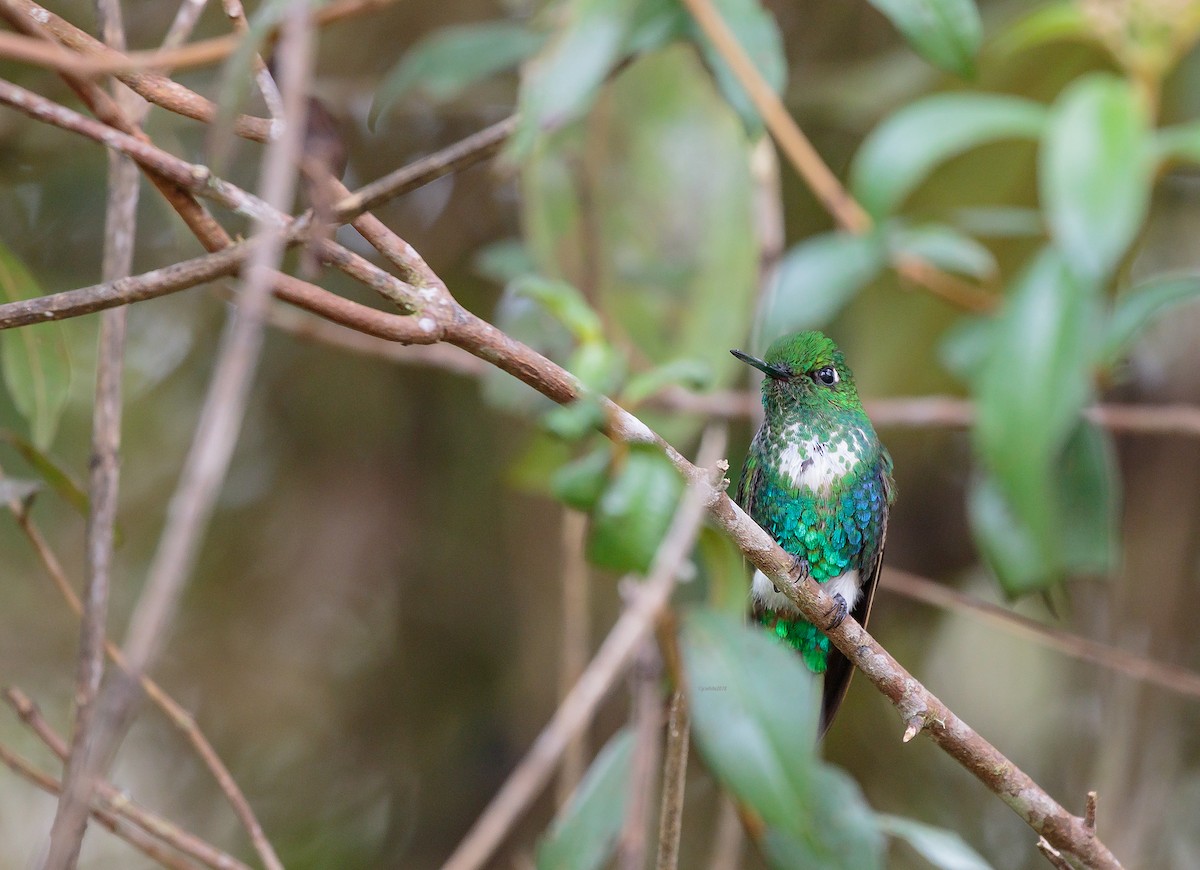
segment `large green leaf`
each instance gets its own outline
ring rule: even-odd
[[[1017,515],[1040,540],[1044,552],[1050,551],[1055,528],[1050,476],[1053,465],[1078,422],[1080,411],[1091,396],[1091,368],[1096,338],[1097,306],[1094,290],[1075,275],[1055,248],[1046,248],[1020,278],[1009,298],[992,335],[990,352],[978,381],[975,443],[985,463]]]
[[[1074,83],[1061,95],[1052,110],[1039,157],[1039,189],[1051,232],[1074,268],[1087,278],[1105,279],[1124,254],[1144,220],[1149,203],[1154,155],[1148,132],[1146,112],[1131,82],[1106,74],[1092,74]]]
[[[1028,592],[1046,588],[1060,576],[1056,558],[1052,557],[1027,524],[1015,511],[997,483],[986,474],[979,474],[969,484],[967,496],[968,518],[974,539],[985,561],[993,570],[1006,594],[1012,597]]]
[[[1069,0],[1039,6],[1012,24],[991,43],[989,51],[1001,56],[1009,56],[1056,41],[1070,40],[1085,42],[1096,42],[1094,29],[1082,4]]]
[[[635,0],[573,0],[557,7],[562,16],[562,23],[543,50],[527,64],[522,79],[519,98],[520,124],[510,140],[509,153],[516,158],[528,157],[535,142],[542,136],[583,117],[591,107],[602,83],[620,61],[636,5]]]
[[[3,379],[16,408],[29,424],[31,442],[41,451],[46,451],[52,442],[69,395],[71,369],[62,324],[55,322],[47,322],[6,330],[0,338],[0,365],[3,369]],[[0,297],[5,303],[44,295],[34,277],[15,255],[0,242]]]
[[[1066,571],[1101,574],[1110,570],[1117,561],[1119,524],[1120,480],[1114,444],[1110,433],[1084,420],[1075,430],[1054,469],[1062,540],[1060,561]]]
[[[777,93],[781,93],[787,81],[787,66],[782,37],[773,15],[757,0],[713,0],[716,9],[767,84]],[[748,95],[738,82],[730,67],[705,35],[697,31],[696,38],[724,96],[738,113],[753,137],[762,131],[762,122]]]
[[[1200,162],[1200,122],[1193,122],[1164,128],[1155,132],[1154,141],[1155,162],[1161,164],[1179,161],[1195,164]]]
[[[555,818],[537,848],[536,867],[540,870],[598,870],[609,858],[614,848],[626,811],[634,745],[634,733],[625,727],[611,738],[598,754],[567,804]]]
[[[1114,365],[1124,356],[1143,330],[1173,306],[1200,298],[1200,276],[1182,276],[1168,277],[1160,276],[1141,283],[1121,293],[1115,301],[1105,326],[1105,331],[1099,362],[1106,367]]]
[[[674,514],[683,486],[682,478],[672,464],[658,449],[648,445],[632,445],[624,456],[613,460],[614,472],[593,510],[586,548],[588,559],[598,566],[621,572],[635,571],[644,573],[649,567]]]
[[[878,818],[882,828],[887,835],[904,841],[916,851],[937,870],[991,870],[991,865],[985,860],[955,832],[923,823],[913,819],[887,814],[880,814]]]
[[[1023,98],[979,93],[951,93],[931,96],[910,104],[893,114],[869,135],[854,158],[850,173],[851,189],[860,203],[876,217],[882,217],[895,210],[939,163],[980,145],[997,140],[1022,138],[1035,139],[1041,134],[1046,116],[1045,107]]]
[[[387,112],[396,101],[409,92],[418,91],[437,103],[454,98],[476,83],[517,64],[537,51],[544,43],[546,37],[530,30],[525,24],[509,21],[494,21],[440,29],[414,45],[383,79],[376,92],[368,117],[368,125],[373,129],[379,117]]]
[[[995,258],[988,248],[969,236],[951,227],[939,224],[928,224],[914,227],[903,225],[888,228],[887,238],[893,261],[898,257],[914,257],[931,264],[946,272],[955,273],[983,280],[994,277],[998,270]]]
[[[866,870],[882,866],[882,839],[872,813],[851,779],[817,759],[815,748],[820,701],[818,682],[792,651],[773,640],[768,634],[722,614],[698,609],[685,620],[682,643],[695,741],[707,764],[726,789],[767,823],[764,848],[773,866]]]
[[[757,333],[760,342],[765,346],[781,335],[827,325],[856,294],[882,271],[886,261],[886,252],[882,239],[876,234],[864,235],[836,232],[812,237],[791,248],[781,261],[776,279],[762,308]]]
[[[978,10],[972,0],[868,0],[872,5],[885,15],[902,34],[913,49],[927,60],[942,69],[965,77],[974,75],[975,60],[982,38],[982,26]]]

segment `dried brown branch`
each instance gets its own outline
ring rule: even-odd
[[[95,790],[101,804],[100,809],[113,816],[125,819],[146,833],[215,870],[249,870],[248,866],[170,821],[150,811],[107,782],[99,781]],[[5,699],[21,719],[46,746],[62,761],[67,761],[69,747],[47,722],[36,704],[22,691],[14,686],[3,690]]]
[[[148,836],[141,830],[123,821],[113,814],[93,807],[92,816],[103,826],[160,865],[175,870],[194,870],[198,866],[163,848],[158,841]],[[0,761],[19,776],[51,795],[58,796],[61,790],[60,783],[53,777],[37,769],[31,764],[6,746],[0,745]]]
[[[675,689],[670,703],[664,766],[656,864],[656,870],[676,870],[678,862],[690,735],[690,718],[685,693],[679,688]]]
[[[72,818],[72,802],[85,802],[78,810],[81,825],[78,841],[62,842],[56,858],[74,866],[88,817],[86,809],[87,788],[82,763],[93,735],[91,730],[94,708],[104,671],[104,647],[111,579],[111,566],[119,484],[119,451],[121,430],[126,308],[106,310],[101,319],[98,344],[86,537],[86,576],[75,693],[75,721],[70,752],[65,765],[62,790],[50,839],[55,842],[54,830]],[[102,277],[106,282],[128,277],[133,259],[139,174],[131,159],[110,151],[107,212]],[[96,0],[97,17],[106,44],[121,52],[125,47],[125,34],[119,0]],[[136,96],[116,83],[113,99],[129,108]]]
[[[617,845],[617,866],[624,870],[643,870],[648,852],[647,838],[656,776],[661,755],[662,697],[661,693],[662,661],[652,636],[646,638],[637,654],[631,671],[632,695],[631,725],[634,735],[634,745],[627,791],[628,796],[625,816]]]
[[[485,864],[514,824],[546,784],[569,741],[590,721],[600,702],[631,661],[640,645],[653,629],[658,614],[667,606],[680,567],[690,552],[703,517],[704,507],[718,492],[706,476],[710,473],[697,468],[696,483],[687,490],[660,548],[645,583],[637,585],[635,598],[617,621],[575,687],[559,707],[528,752],[443,867],[443,870],[472,870]],[[724,448],[721,437],[707,435],[701,445],[698,461],[702,467],[715,461]]]
[[[910,573],[889,568],[882,574],[881,589],[996,625],[1006,631],[1026,638],[1067,655],[1192,698],[1200,698],[1200,675],[1183,668],[1154,660],[1046,625],[991,603],[980,600],[954,589]]]

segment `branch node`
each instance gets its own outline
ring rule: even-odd
[[[1098,793],[1094,790],[1089,790],[1086,797],[1084,822],[1087,829],[1094,833],[1096,829],[1096,814]]]
[[[1073,870],[1069,862],[1065,859],[1060,851],[1056,849],[1042,836],[1038,842],[1037,847],[1047,859],[1049,863],[1059,870]]]
[[[908,719],[906,723],[906,729],[902,738],[902,743],[908,743],[920,733],[924,728],[926,724],[924,717],[920,714],[915,714]]]

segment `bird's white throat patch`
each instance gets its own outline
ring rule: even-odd
[[[766,608],[777,612],[788,613],[798,612],[790,599],[779,592],[769,578],[760,571],[756,570],[753,578],[751,594],[754,600]],[[841,594],[846,603],[848,613],[853,611],[861,593],[860,572],[855,568],[822,584],[823,589],[830,595]]]
[[[783,440],[787,445],[780,454],[777,467],[778,473],[790,480],[795,487],[809,489],[815,492],[828,492],[834,483],[847,475],[860,458],[859,445],[862,441],[857,430],[836,432],[828,439],[800,437],[796,429],[792,428],[783,434]]]

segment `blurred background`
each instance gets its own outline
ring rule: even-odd
[[[597,444],[563,437],[532,392],[495,374],[476,379],[423,363],[420,350],[403,364],[271,332],[234,463],[157,678],[195,717],[241,784],[288,868],[438,867],[557,707],[564,572],[581,525],[552,493],[553,472]],[[679,359],[694,360],[709,388],[753,387],[726,349],[763,350],[762,262],[834,225],[790,166],[779,167],[714,83],[694,45],[684,41],[649,51],[614,76],[582,119],[506,158],[439,180],[375,211],[426,258],[464,305],[553,351],[580,344],[507,282],[530,270],[573,283],[599,316],[606,336],[602,384]],[[1200,867],[1200,733],[1197,700],[1061,655],[1008,630],[884,591],[878,596],[870,630],[912,673],[1073,812],[1097,789],[1101,838],[1131,867]],[[1200,516],[1200,443],[1195,436],[1116,433],[1112,504],[1120,533],[1106,571],[1072,572],[1049,606],[1037,593],[1010,600],[980,556],[964,505],[979,462],[967,430],[936,425],[879,428],[895,462],[898,487],[886,562],[1076,634],[1185,668],[1200,669],[1197,521]],[[1120,68],[1096,39],[999,44],[1037,4],[982,2],[983,44],[973,81],[932,66],[868,3],[771,2],[786,62],[785,102],[835,173],[844,179],[863,137],[896,110],[928,94],[969,88],[1050,103],[1084,72]],[[345,182],[351,189],[511,114],[519,95],[515,69],[440,92],[414,72],[397,86],[397,64],[432,34],[453,25],[501,19],[551,29],[561,22],[525,0],[395,4],[321,31],[314,92],[337,118],[350,154]],[[213,363],[226,303],[200,287],[131,309],[119,527],[111,633],[119,638],[152,556]],[[100,147],[0,108],[0,241],[48,293],[98,282],[103,241],[106,160]],[[859,783],[872,807],[954,830],[997,869],[1045,866],[1028,827],[926,739],[904,745],[892,707],[858,678],[823,750]],[[884,269],[816,319],[844,348],[865,398],[971,394],[941,350],[965,312]],[[978,282],[999,294],[1043,244],[1036,142],[1004,140],[952,157],[915,190],[905,214],[943,216],[969,207],[994,224],[977,235],[991,261]],[[62,732],[68,731],[78,627],[10,515],[0,522],[0,683],[23,688]],[[249,860],[245,838],[211,778],[164,717],[147,707],[124,746],[113,778],[139,800]],[[1147,404],[1200,402],[1200,307],[1184,304],[1150,326],[1100,383],[1103,399]],[[1104,294],[1166,271],[1195,269],[1200,189],[1194,169],[1162,170],[1140,232]],[[86,480],[97,319],[87,316],[63,323],[71,369],[68,405],[47,453],[79,480]],[[26,867],[42,846],[55,803],[7,772],[0,776],[0,866]],[[134,271],[148,270],[201,252],[167,204],[143,185]],[[718,789],[694,757],[687,790],[681,867],[705,867],[711,850]],[[41,493],[31,513],[76,585],[82,580],[84,518],[56,495]],[[1200,111],[1200,65],[1187,44],[1163,80],[1158,123],[1187,122]],[[585,643],[593,651],[621,609],[615,571],[589,568]],[[146,129],[160,146],[196,162],[206,155],[203,127],[154,109]],[[125,2],[131,47],[156,46],[175,12],[172,2]],[[493,864],[524,868],[557,800],[550,788]],[[141,867],[146,860],[100,830],[89,832],[82,867]],[[705,418],[697,413],[647,410],[646,419],[690,455]],[[0,76],[73,106],[74,98],[53,74],[0,60]],[[56,773],[59,767],[12,714],[0,714],[0,740]],[[1117,17],[1136,5],[1191,22],[1195,3],[1091,1],[1075,8]],[[609,697],[588,738],[593,751],[628,717],[628,690]],[[239,142],[226,174],[253,189],[259,146]],[[727,450],[735,479],[755,421],[736,418]],[[221,68],[180,72],[179,81],[214,96]],[[338,273],[323,272],[320,285],[372,305],[378,303]],[[7,393],[0,392],[0,427],[21,434],[28,426]],[[94,33],[91,4],[70,0],[54,11]],[[34,477],[28,462],[6,441],[0,459],[7,476]],[[226,32],[218,4],[209,3],[196,36]],[[929,866],[905,845],[891,846],[889,867]],[[338,239],[369,256],[363,240],[344,228]],[[764,866],[748,846],[741,866]]]

